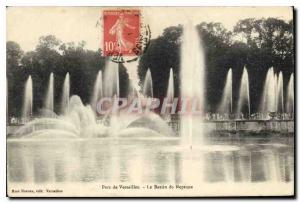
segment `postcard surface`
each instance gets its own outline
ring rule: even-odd
[[[198,197],[249,196],[294,196],[294,164],[294,83],[294,24],[292,7],[7,7],[7,40],[6,45],[7,97],[7,196],[12,197]]]

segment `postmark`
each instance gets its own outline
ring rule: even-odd
[[[122,63],[136,61],[146,50],[150,42],[151,34],[149,26],[143,23],[142,16],[140,10],[136,9],[120,10],[117,9],[113,10],[103,10],[103,55],[110,58],[113,62]]]

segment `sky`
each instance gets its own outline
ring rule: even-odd
[[[63,42],[73,42],[86,41],[86,49],[96,50],[102,46],[102,33],[101,20],[103,9],[108,9],[108,7],[104,8],[96,7],[7,7],[7,41],[14,41],[18,43],[24,51],[29,51],[34,50],[38,42],[39,37],[50,34],[54,35]],[[227,30],[232,30],[234,26],[240,19],[251,18],[261,18],[276,17],[288,21],[293,18],[292,7],[148,7],[140,8],[143,17],[142,21],[150,26],[151,34],[151,38],[156,38],[161,35],[164,29],[169,26],[175,26],[179,24],[183,24],[190,22],[197,24],[203,21],[208,22],[221,22]]]

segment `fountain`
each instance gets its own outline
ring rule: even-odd
[[[101,97],[102,99],[103,94],[102,85],[102,71],[100,70],[97,75],[97,76],[94,86],[93,93],[91,99],[91,105],[94,110],[96,109],[97,102],[98,102]]]
[[[47,110],[49,110],[53,112],[54,108],[54,77],[53,73],[51,73],[49,79],[48,88],[45,101],[44,108]]]
[[[240,87],[239,94],[239,98],[238,102],[237,113],[241,114],[242,112],[243,114],[243,109],[246,105],[248,109],[248,115],[249,117],[251,112],[250,109],[250,100],[249,85],[249,81],[248,72],[246,67],[244,67],[242,75]]]
[[[167,93],[166,98],[170,101],[172,101],[174,98],[174,81],[173,70],[171,67],[170,70],[168,84]]]
[[[113,98],[115,95],[118,99],[119,97],[119,65],[109,60],[107,60],[105,66],[104,76],[103,85],[103,96]]]
[[[279,80],[278,75],[277,73],[276,75],[274,71],[274,88],[273,86],[275,93],[275,97],[274,95],[275,102],[274,100],[275,106],[275,112],[277,112],[278,108],[278,82]]]
[[[277,102],[277,112],[283,113],[284,111],[284,103],[283,86],[283,75],[281,71],[280,72],[278,76],[277,83],[277,91],[276,95],[277,99],[276,98]]]
[[[90,106],[84,106],[78,96],[71,96],[69,104],[69,111],[65,113],[65,115],[56,118],[52,118],[44,117],[35,119],[27,123],[15,132],[14,137],[37,138],[50,139],[57,138],[61,139],[70,138],[93,137],[100,137],[107,136],[107,128],[100,124],[96,124],[95,116]]]
[[[165,100],[167,101],[163,103],[173,104],[174,100],[174,81],[173,70],[174,69],[170,68],[169,76],[168,85],[166,96],[164,99]],[[164,105],[162,106],[163,112],[163,117],[168,120],[172,119],[171,118],[170,115],[176,111],[174,107],[173,109],[173,105],[171,106]],[[178,103],[176,102],[175,102],[176,104]]]
[[[277,85],[276,76],[275,76],[273,67],[271,67],[268,71],[266,77],[264,86],[263,93],[260,106],[260,112],[265,113],[271,112],[275,112],[277,109],[276,102],[277,104],[276,93]]]
[[[148,69],[146,73],[146,74],[143,85],[143,95],[147,97],[153,98],[153,89],[152,78],[150,69]]]
[[[25,84],[24,95],[23,101],[23,105],[22,118],[26,120],[30,118],[32,116],[33,104],[33,93],[32,80],[31,76],[29,76]]]
[[[201,42],[195,25],[194,27],[190,22],[184,28],[182,39],[181,52],[181,70],[180,74],[181,82],[180,80],[181,90],[181,97],[187,99],[193,99],[197,101],[197,110],[200,111],[199,115],[194,115],[190,112],[181,115],[180,122],[181,127],[180,128],[182,143],[191,147],[193,142],[193,135],[199,136],[199,141],[202,142],[204,131],[202,124],[201,116],[203,116],[205,109],[204,99],[205,97],[205,69],[204,54]]]
[[[61,111],[59,111],[63,114],[68,112],[69,111],[69,107],[70,91],[70,77],[68,72],[65,77],[65,78],[63,86],[63,90],[61,102]]]
[[[287,90],[286,107],[286,112],[292,114],[293,116],[294,112],[294,74],[292,73],[289,80]]]
[[[142,137],[161,137],[172,136],[173,133],[167,124],[160,116],[152,112],[149,112],[145,115],[131,115],[124,113],[120,110],[116,112],[108,112],[104,119],[109,119],[109,126],[97,122],[96,116],[90,105],[83,105],[80,98],[75,95],[71,96],[70,100],[68,101],[70,77],[67,73],[65,80],[63,91],[63,101],[65,97],[67,102],[62,102],[62,104],[70,103],[67,105],[62,105],[63,111],[64,113],[59,116],[44,116],[41,118],[37,118],[27,123],[16,131],[13,136],[18,138],[47,139],[85,138],[92,138],[105,137],[109,136],[113,138],[124,137],[130,138],[135,136]],[[119,98],[119,84],[118,65],[108,61],[105,68],[104,77],[105,84],[103,84],[103,93],[113,100],[113,105],[115,105],[114,101]],[[25,97],[25,107],[31,106],[30,113],[32,110],[32,82],[30,76],[26,84]],[[47,101],[51,101],[51,94],[53,99],[53,86],[53,74],[51,74],[49,82],[49,89],[47,95]],[[98,93],[102,91],[97,91],[101,85],[96,85],[96,90],[93,91]],[[100,71],[97,78],[101,78],[101,73]],[[96,83],[101,84],[100,79]],[[48,102],[47,108],[51,107]],[[30,110],[25,110],[23,111],[27,112]]]
[[[232,69],[230,68],[227,74],[226,80],[225,82],[225,86],[223,90],[223,93],[220,105],[218,109],[218,112],[224,114],[224,113],[228,114],[232,113],[232,100],[233,102],[232,95]]]

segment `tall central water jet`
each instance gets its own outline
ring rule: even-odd
[[[54,76],[52,72],[50,75],[50,76],[49,80],[47,93],[45,103],[44,108],[52,111],[54,110]]]
[[[103,94],[102,85],[102,71],[100,70],[97,75],[97,76],[94,86],[93,93],[91,99],[91,104],[92,108],[96,109],[97,102],[98,102],[101,97],[102,99]]]
[[[181,97],[185,99],[192,99],[197,102],[197,110],[201,115],[198,114],[196,115],[191,112],[187,112],[181,116],[181,123],[180,130],[183,143],[192,146],[193,136],[197,136],[200,137],[200,142],[202,142],[204,128],[201,125],[201,118],[205,111],[204,93],[205,87],[205,68],[204,53],[202,47],[201,41],[198,33],[196,27],[189,23],[184,27],[183,32],[181,50],[181,70],[180,75],[181,81]]]
[[[31,76],[29,76],[25,84],[24,95],[23,101],[23,105],[22,118],[27,119],[32,115],[33,101],[33,93],[32,84],[32,80]]]
[[[61,102],[61,113],[65,113],[69,111],[69,107],[70,91],[70,77],[68,72],[65,77],[65,78],[63,86],[63,90]]]
[[[239,93],[239,97],[237,111],[239,113],[243,113],[243,107],[247,106],[248,110],[248,115],[249,117],[251,112],[250,109],[251,109],[250,104],[250,98],[249,85],[249,81],[248,72],[246,67],[244,67],[241,80],[240,88]]]
[[[153,86],[152,77],[150,69],[148,69],[146,73],[145,80],[144,78],[143,91],[143,95],[147,97],[153,98]]]
[[[223,92],[222,99],[219,107],[218,110],[219,113],[232,113],[232,100],[233,102],[232,95],[232,69],[230,68],[227,74],[226,80],[225,82],[225,86]]]

